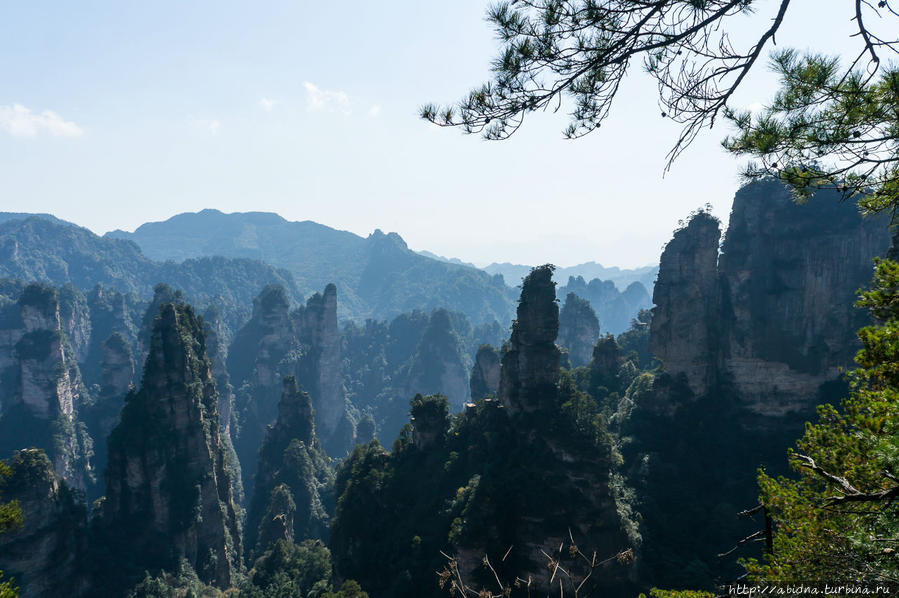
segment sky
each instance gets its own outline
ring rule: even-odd
[[[707,202],[725,223],[739,182],[740,161],[720,149],[726,126],[705,131],[665,175],[666,158],[680,127],[660,116],[654,83],[634,67],[601,130],[575,142],[562,139],[565,114],[535,114],[512,139],[494,143],[428,124],[417,117],[421,104],[451,102],[486,80],[498,43],[484,16],[488,3],[482,0],[362,2],[258,1],[54,2],[0,2],[0,211],[47,212],[101,233],[210,207],[226,212],[272,211],[290,220],[310,220],[367,237],[376,228],[399,233],[411,248],[484,265],[493,262],[575,264],[594,260],[607,266],[634,267],[655,263],[679,221]],[[852,48],[852,4],[846,0],[796,0],[776,41],[782,46],[846,53]],[[758,107],[772,98],[777,80],[760,64],[733,100],[737,107]],[[762,0],[756,14],[742,20],[731,33],[739,40],[765,28],[777,6],[770,0]]]

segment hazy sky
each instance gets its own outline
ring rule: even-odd
[[[421,103],[453,101],[486,79],[497,45],[485,16],[484,0],[425,1],[273,2],[54,2],[31,0],[0,2],[0,211],[49,212],[102,233],[209,207],[227,211],[274,211],[291,220],[312,220],[365,236],[376,228],[397,232],[413,247],[482,264],[497,261],[569,265],[590,260],[628,267],[654,262],[680,219],[708,201],[725,221],[737,186],[740,163],[719,149],[725,127],[706,132],[663,179],[665,156],[677,136],[678,126],[659,117],[654,85],[635,67],[602,129],[579,141],[563,141],[564,114],[538,114],[510,141],[494,142],[431,126],[417,118]],[[835,52],[850,46],[852,6],[847,0],[796,0],[777,42]],[[770,99],[776,81],[761,67],[735,101],[746,107]],[[773,2],[763,2],[735,35],[764,29],[773,13]]]

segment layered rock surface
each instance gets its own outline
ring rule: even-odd
[[[691,388],[698,394],[704,393],[712,383],[718,371],[719,354],[718,350],[721,309],[717,267],[719,242],[721,234],[719,221],[706,212],[698,212],[686,226],[677,231],[662,253],[658,277],[654,288],[653,299],[656,306],[653,310],[649,344],[649,352],[661,359],[666,370],[673,374],[683,374]]]
[[[233,486],[238,473],[227,466],[227,438],[221,434],[217,408],[218,399],[201,324],[188,305],[165,303],[154,323],[141,389],[128,395],[121,419],[109,438],[109,461],[106,473],[106,497],[102,507],[102,526],[107,534],[109,557],[119,564],[120,573],[126,580],[147,570],[173,569],[182,558],[187,560],[203,581],[224,588],[230,586],[240,569],[241,536],[239,508],[235,501]]]
[[[355,437],[353,425],[346,412],[339,334],[336,315],[336,288],[329,284],[324,294],[313,294],[304,306],[291,312],[289,299],[283,288],[276,286],[266,287],[255,300],[252,319],[236,334],[228,353],[227,364],[236,393],[235,402],[241,428],[235,443],[239,458],[244,467],[244,486],[250,492],[258,452],[265,436],[267,426],[275,422],[284,376],[294,376],[300,387],[309,393],[315,410],[316,425],[326,449],[336,455],[344,455]]]
[[[75,488],[85,490],[92,484],[94,475],[91,463],[93,443],[78,414],[88,399],[76,358],[76,353],[68,339],[66,329],[83,330],[84,324],[72,324],[73,320],[81,320],[83,311],[61,308],[60,296],[55,288],[33,283],[24,288],[17,302],[4,308],[0,317],[0,414],[0,454],[7,455],[13,450],[31,446],[45,450],[53,463],[57,474]],[[68,322],[63,314],[71,316]]]
[[[797,205],[782,185],[768,181],[749,184],[736,194],[729,225],[719,258],[718,245],[720,234],[718,222],[706,213],[697,213],[685,228],[677,231],[662,256],[656,289],[649,347],[672,376],[685,375],[693,394],[702,395],[721,384],[729,384],[743,408],[750,415],[776,418],[808,408],[816,403],[821,386],[839,377],[839,368],[850,366],[857,346],[854,332],[864,323],[864,315],[853,307],[856,290],[870,283],[873,257],[884,254],[891,244],[885,218],[862,218],[853,202],[841,202],[837,192],[818,192],[807,205]]]

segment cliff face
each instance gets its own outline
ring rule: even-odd
[[[866,323],[864,312],[853,307],[857,289],[870,285],[874,257],[885,254],[891,243],[887,218],[861,218],[853,202],[840,202],[837,193],[819,193],[806,205],[795,205],[784,187],[759,185],[745,187],[736,195],[730,222],[719,264],[719,275],[723,298],[722,313],[727,344],[723,349],[725,370],[732,376],[743,406],[756,415],[775,416],[807,407],[822,383],[839,378],[839,367],[851,367],[858,345],[855,331]]]
[[[93,481],[91,461],[93,443],[79,417],[79,410],[88,399],[73,349],[65,332],[67,328],[79,329],[82,325],[71,325],[64,319],[60,304],[59,293],[51,287],[33,283],[24,288],[17,303],[6,307],[0,317],[0,376],[2,383],[0,400],[3,410],[0,420],[0,453],[5,454],[26,446],[35,446],[47,452],[59,476],[75,488],[86,490]],[[81,318],[69,310],[70,322]]]
[[[448,397],[453,410],[459,411],[470,398],[468,371],[461,349],[461,345],[448,312],[443,309],[437,309],[431,315],[411,365],[406,395],[423,394],[442,394]]]
[[[0,496],[3,502],[15,500],[19,502],[25,521],[24,526],[0,535],[0,570],[4,571],[6,578],[14,577],[22,598],[35,598],[49,596],[86,596],[86,575],[87,515],[84,506],[78,502],[73,493],[64,482],[57,477],[53,465],[44,453],[37,449],[17,450],[8,461],[13,473],[6,481],[0,480]]]
[[[501,378],[499,388],[499,398],[509,413],[532,412],[540,408],[550,408],[557,405],[560,352],[555,343],[559,328],[559,310],[555,297],[555,284],[552,280],[552,267],[535,268],[525,279],[517,311],[517,318],[513,323],[508,352],[503,356]]]
[[[649,350],[662,360],[665,371],[674,376],[684,375],[693,393],[699,397],[727,382],[746,413],[766,417],[777,417],[807,409],[816,403],[821,385],[838,378],[838,368],[850,366],[856,349],[855,332],[864,322],[862,314],[852,306],[856,290],[870,282],[873,257],[885,253],[891,242],[884,218],[862,218],[852,202],[841,203],[836,193],[818,192],[807,205],[795,205],[786,189],[773,181],[749,184],[737,193],[720,259],[718,255],[719,228],[716,219],[700,211],[685,228],[677,231],[663,253],[655,291]]]
[[[570,362],[572,367],[577,367],[585,365],[590,361],[594,346],[599,337],[600,331],[600,323],[589,302],[577,296],[573,292],[569,292],[559,315],[559,327],[558,344],[568,349]]]
[[[314,294],[305,305],[291,312],[287,295],[281,287],[267,286],[255,300],[252,318],[235,336],[228,353],[228,370],[236,390],[235,405],[241,425],[240,433],[235,442],[237,453],[244,468],[244,487],[251,493],[258,452],[266,433],[267,426],[275,422],[283,377],[294,376],[300,387],[309,393],[315,410],[316,427],[326,449],[336,455],[344,455],[354,439],[354,428],[346,412],[336,311],[336,288],[330,284],[323,294]]]
[[[720,308],[717,268],[720,228],[718,220],[704,212],[698,212],[686,226],[675,232],[673,239],[666,246],[661,257],[658,277],[654,288],[653,299],[656,306],[653,310],[649,346],[650,352],[659,358],[668,372],[684,374],[691,388],[698,394],[705,393],[717,371],[718,354],[715,345],[718,341]]]
[[[333,473],[315,432],[313,409],[309,395],[299,390],[296,379],[288,376],[284,381],[282,395],[278,405],[278,417],[274,425],[270,426],[260,450],[254,492],[247,518],[247,548],[259,556],[277,539],[286,539],[298,542],[304,539],[327,539],[330,515],[333,510]]]
[[[127,342],[132,358],[140,358],[134,355],[137,345],[138,330],[135,321],[140,315],[136,298],[97,285],[87,296],[87,301],[90,312],[91,334],[87,357],[82,363],[82,372],[87,384],[105,384],[102,364],[108,356],[105,345],[112,336],[118,334]],[[115,389],[104,389],[104,393],[111,394]],[[119,389],[127,390],[127,385],[119,385]],[[133,376],[129,383],[134,381]],[[125,396],[123,391],[120,396]]]
[[[298,379],[308,390],[313,402],[317,429],[329,452],[338,455],[345,453],[351,446],[356,431],[346,415],[346,402],[343,382],[339,332],[337,320],[337,292],[335,284],[327,284],[323,294],[314,294],[307,301],[305,308],[300,309],[297,319],[300,323],[298,332],[300,340],[311,347],[307,358],[299,364]]]
[[[127,578],[158,568],[173,568],[181,558],[186,559],[204,582],[228,588],[240,567],[241,534],[238,507],[235,503],[233,489],[236,473],[227,466],[226,437],[221,436],[217,407],[218,400],[210,361],[206,355],[204,334],[192,308],[183,304],[164,304],[154,324],[141,389],[128,395],[120,420],[109,439],[109,459],[106,475],[106,498],[102,508],[103,527],[109,535],[111,558],[129,556],[120,566],[121,574]]]
[[[499,352],[490,345],[482,345],[478,350],[472,370],[470,381],[470,387],[471,399],[476,401],[491,395],[495,395],[499,387],[501,358]]]

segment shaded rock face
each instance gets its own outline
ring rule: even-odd
[[[92,455],[93,443],[79,417],[79,411],[88,399],[73,348],[64,332],[68,327],[61,313],[59,293],[51,287],[39,284],[25,286],[17,303],[6,307],[0,317],[0,401],[4,409],[0,418],[0,454],[8,454],[13,450],[28,446],[44,449],[53,463],[58,475],[74,488],[85,490],[93,483]]]
[[[472,370],[470,381],[471,400],[477,401],[491,395],[495,395],[499,387],[501,359],[499,352],[490,345],[482,345],[478,350]]]
[[[98,285],[88,294],[87,301],[90,311],[91,335],[87,357],[82,364],[82,372],[88,384],[104,384],[102,364],[107,355],[105,345],[109,338],[117,334],[126,340],[133,359],[138,348],[138,330],[135,322],[141,312],[136,309],[136,299],[125,295],[115,290],[107,289]],[[113,389],[104,389],[104,394],[113,394]],[[128,382],[134,382],[133,378]]]
[[[510,413],[531,412],[543,407],[548,407],[557,405],[560,352],[555,343],[559,328],[559,310],[555,297],[555,284],[552,280],[552,268],[544,266],[533,270],[524,280],[516,318],[513,324],[508,353],[502,358],[502,371],[499,389],[499,399]]]
[[[53,465],[43,452],[37,449],[17,450],[8,461],[13,475],[0,484],[0,497],[3,502],[18,500],[26,523],[21,528],[0,535],[0,570],[4,570],[5,578],[14,577],[22,598],[34,598],[48,596],[87,596],[86,574],[87,518],[86,510],[65,483],[57,477]]]
[[[90,311],[85,296],[71,284],[67,284],[59,289],[59,308],[61,325],[72,348],[74,357],[77,362],[83,362],[87,359],[90,341],[92,336],[92,323]]]
[[[685,228],[677,232],[663,253],[655,293],[650,348],[671,375],[684,374],[694,395],[702,395],[721,384],[729,384],[743,411],[751,416],[778,417],[805,410],[816,403],[823,385],[837,379],[840,367],[850,366],[857,347],[856,330],[865,323],[863,312],[854,308],[855,291],[871,282],[873,257],[884,254],[891,244],[886,218],[862,218],[852,202],[840,202],[836,192],[818,192],[806,206],[794,203],[785,187],[773,182],[759,182],[745,186],[736,195],[724,244],[718,259],[718,227],[713,218],[700,212]]]
[[[91,406],[85,410],[84,418],[92,437],[96,439],[93,460],[97,465],[97,478],[104,476],[108,455],[106,440],[118,422],[120,413],[125,403],[125,397],[133,387],[133,382],[135,375],[135,366],[131,346],[121,333],[113,333],[103,344],[103,357],[100,365],[101,373],[101,383],[100,390]],[[103,490],[106,481],[98,479],[96,485],[88,495],[89,500],[97,497]]]
[[[300,323],[299,336],[302,342],[311,346],[309,357],[301,366],[299,381],[309,390],[316,416],[316,426],[330,453],[340,454],[348,449],[354,434],[354,429],[346,430],[341,425],[347,418],[346,414],[345,393],[342,380],[342,364],[340,352],[340,338],[337,319],[337,292],[335,284],[327,284],[323,294],[316,293],[308,299],[305,308],[300,310],[298,319]]]
[[[230,332],[219,311],[212,306],[203,314],[207,353],[213,365],[213,371],[219,395],[219,416],[223,431],[230,439],[233,413],[233,389],[230,382],[230,376],[227,369],[227,354],[230,337]]]
[[[133,356],[127,339],[119,333],[115,333],[103,342],[103,356],[101,364],[102,378],[102,393],[109,396],[122,397],[128,392],[134,379],[135,371]]]
[[[334,455],[343,455],[350,447],[355,435],[353,422],[347,416],[336,313],[336,288],[330,284],[323,294],[314,294],[305,305],[291,313],[288,298],[283,288],[273,285],[265,288],[255,300],[252,319],[236,334],[228,353],[228,369],[236,391],[235,404],[241,424],[240,434],[235,441],[238,456],[244,465],[244,487],[250,491],[259,448],[262,444],[267,426],[276,420],[278,403],[284,376],[294,376],[300,387],[309,393],[315,410],[316,428],[326,449]]]
[[[887,217],[862,218],[852,202],[841,203],[837,193],[817,193],[806,207],[794,204],[783,187],[748,187],[737,193],[719,265],[723,299],[722,312],[726,342],[723,364],[739,390],[743,406],[754,414],[774,416],[804,408],[823,382],[838,379],[840,367],[851,366],[858,347],[856,330],[867,323],[865,313],[853,306],[857,289],[870,285],[874,257],[885,254],[891,243]]]
[[[589,302],[572,293],[568,293],[565,303],[560,312],[558,344],[568,349],[570,362],[572,367],[579,367],[587,364],[591,359],[593,348],[600,335],[600,324]]]
[[[218,399],[200,322],[190,306],[182,304],[165,304],[154,322],[141,390],[129,394],[119,422],[109,438],[109,460],[106,472],[106,499],[102,508],[102,526],[108,535],[107,547],[113,559],[126,557],[118,567],[126,582],[131,582],[145,570],[172,569],[182,557],[188,561],[203,581],[223,588],[231,585],[240,568],[241,535],[239,512],[233,493],[234,479],[240,475],[228,466],[226,444],[229,440],[221,434],[217,410]]]
[[[308,393],[299,390],[296,379],[290,375],[284,379],[283,390],[278,406],[278,419],[269,427],[259,454],[254,492],[247,518],[247,548],[252,554],[261,555],[271,543],[281,538],[296,541],[311,538],[327,540],[328,526],[333,506],[333,474],[329,462],[316,435],[312,403]]]
[[[717,365],[718,355],[717,348],[720,320],[720,306],[717,267],[719,242],[721,234],[719,221],[706,212],[699,212],[689,222],[687,226],[675,232],[673,239],[666,246],[661,257],[658,277],[654,289],[653,300],[656,306],[653,310],[649,346],[650,352],[661,360],[666,370],[684,374],[691,388],[696,394],[703,394],[709,387],[718,370]]]
[[[447,396],[453,410],[458,412],[470,397],[468,370],[464,354],[449,313],[443,309],[436,309],[431,315],[411,365],[407,387],[407,395],[415,393],[428,394],[441,394]]]

